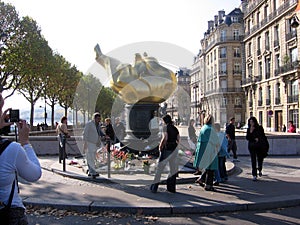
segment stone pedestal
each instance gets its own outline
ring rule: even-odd
[[[159,118],[157,117],[157,113],[159,109],[159,104],[142,104],[138,103],[136,104],[125,104],[126,122],[126,135],[122,143],[128,147],[132,151],[152,153],[157,151],[158,146],[160,141],[159,124]]]

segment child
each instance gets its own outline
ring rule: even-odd
[[[228,176],[227,174],[225,162],[226,162],[226,157],[229,157],[229,155],[227,151],[227,147],[228,143],[226,136],[224,132],[220,131],[220,124],[216,123],[215,124],[215,129],[218,135],[220,144],[220,147],[218,155],[218,159],[219,165],[218,170],[215,171],[215,175],[216,181],[213,185],[217,185],[221,182],[228,180]]]

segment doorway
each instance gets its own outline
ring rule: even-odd
[[[282,130],[283,123],[282,110],[278,111],[275,111],[275,131],[279,132],[283,131]]]

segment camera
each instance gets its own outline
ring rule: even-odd
[[[12,122],[19,122],[20,119],[19,116],[20,113],[18,109],[14,110],[12,108],[9,112],[9,121]]]

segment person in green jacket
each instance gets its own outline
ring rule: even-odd
[[[197,180],[201,185],[203,182],[205,190],[210,191],[214,191],[213,184],[214,175],[214,171],[218,169],[218,152],[220,144],[219,143],[219,139],[217,134],[213,126],[214,120],[212,115],[208,114],[204,119],[204,123],[205,125],[201,128],[200,133],[198,138],[194,162],[194,167],[200,170],[205,170],[201,178]]]

